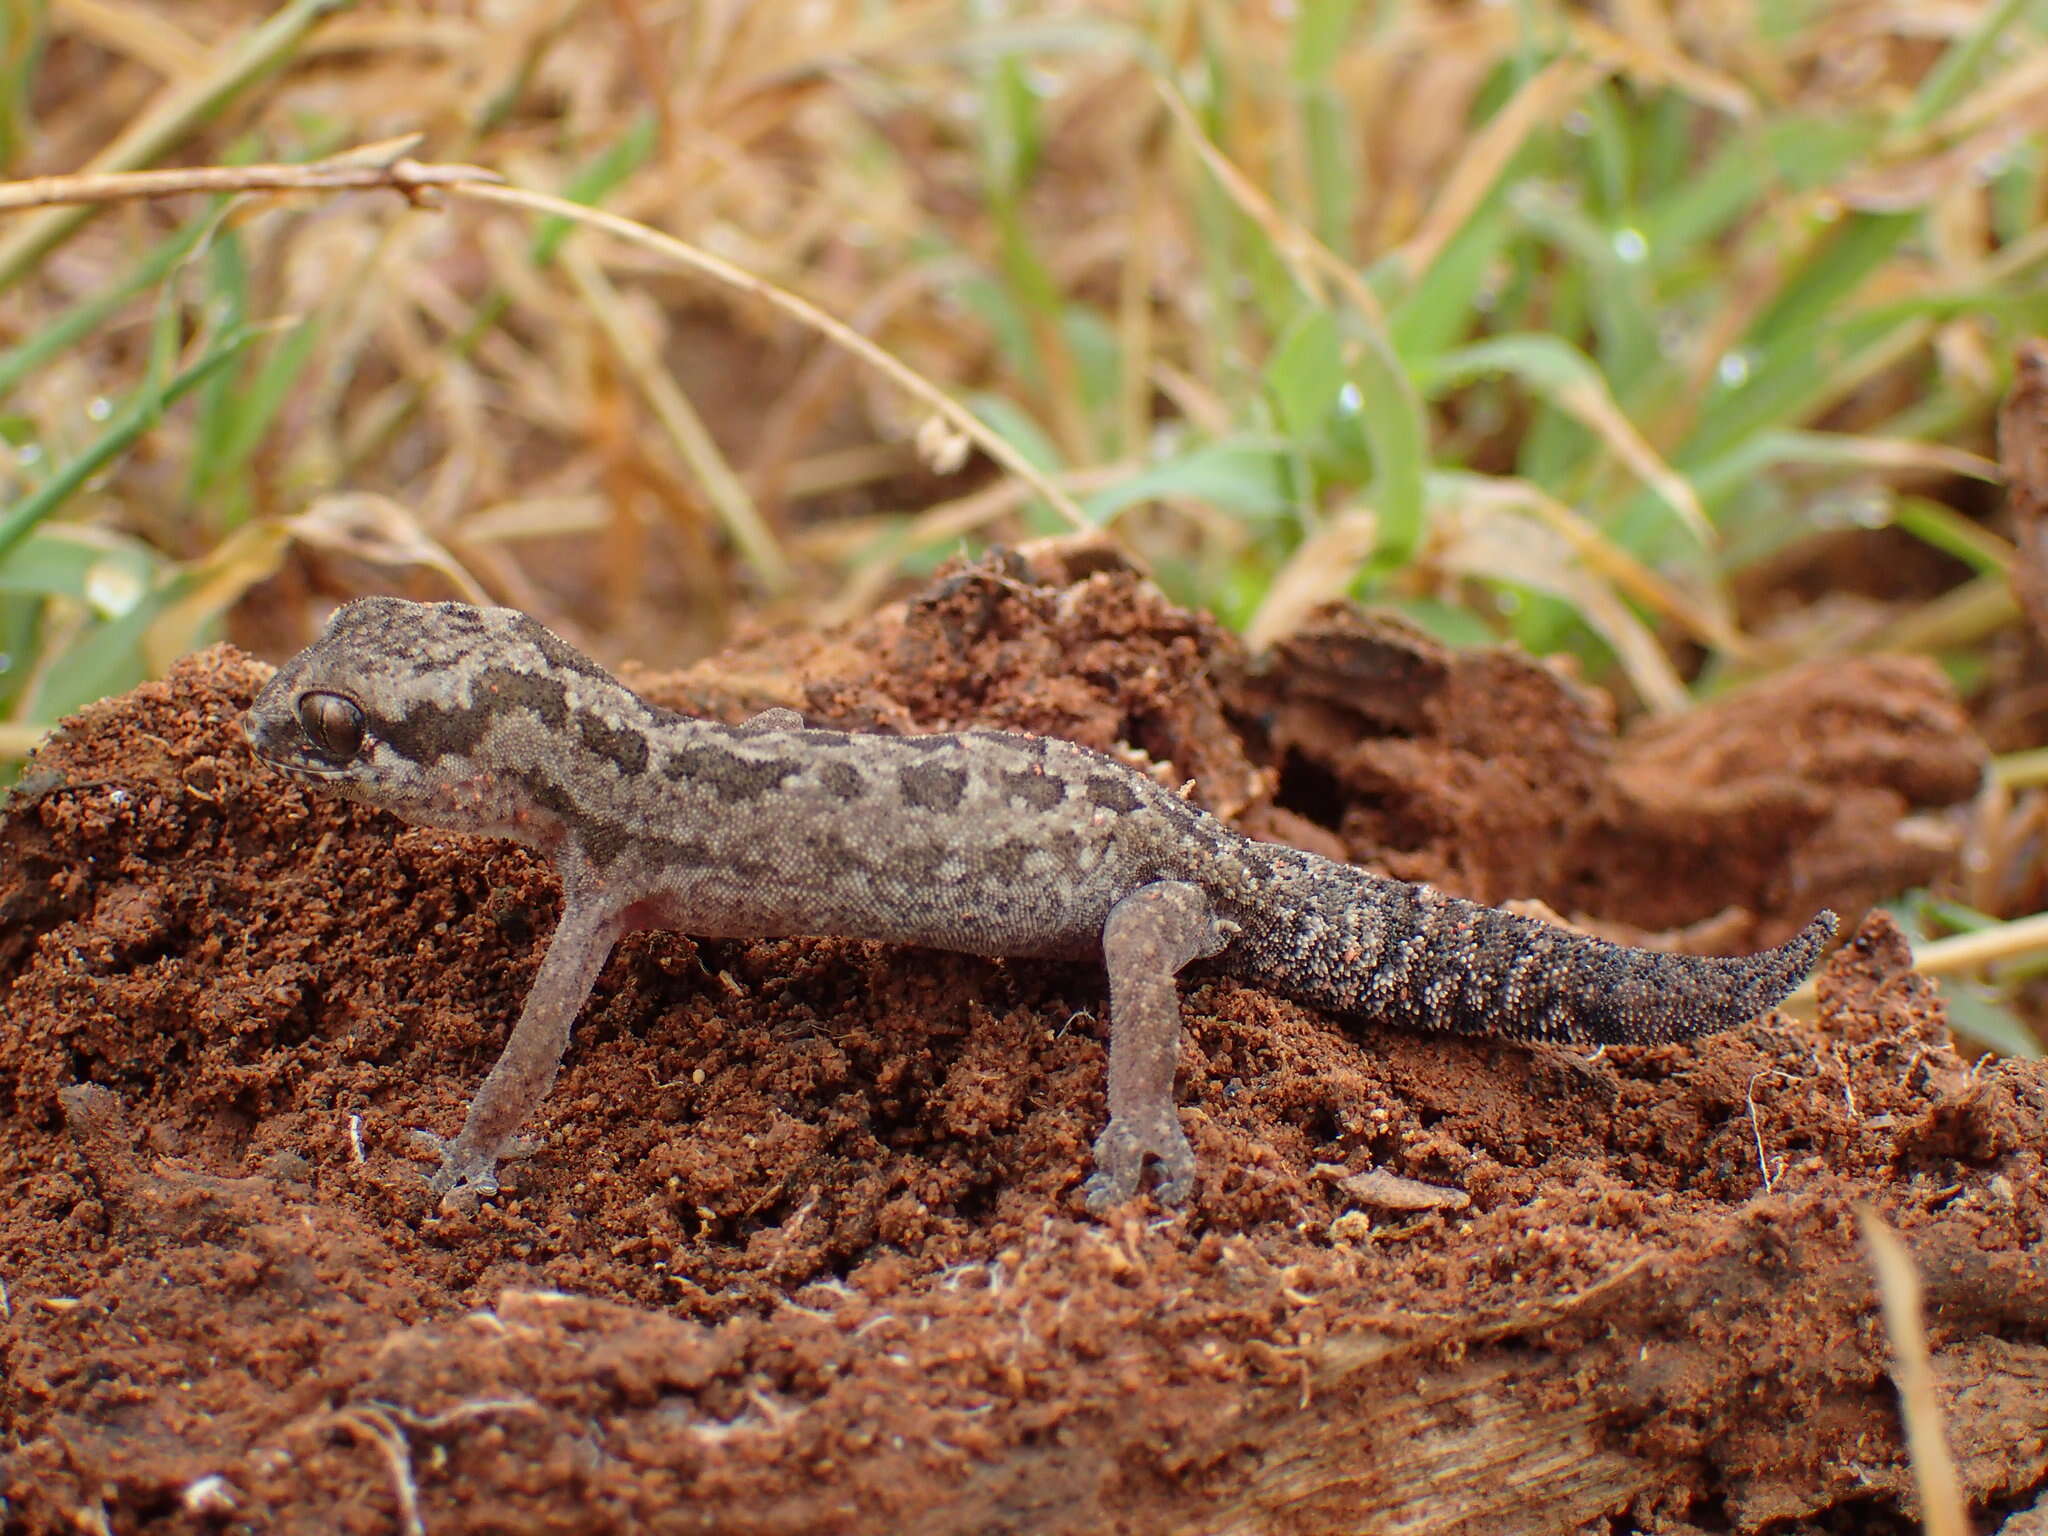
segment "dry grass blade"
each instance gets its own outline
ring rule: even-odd
[[[1207,137],[1182,94],[1169,82],[1155,76],[1154,83],[1175,122],[1187,136],[1208,169],[1243,213],[1260,227],[1289,268],[1290,274],[1304,293],[1313,296],[1318,291],[1309,274],[1316,271],[1327,277],[1358,313],[1380,328],[1385,322],[1381,304],[1354,267],[1298,223],[1281,212],[1235,164]]]
[[[1930,1536],[1968,1536],[1971,1527],[1957,1472],[1944,1432],[1942,1413],[1936,1394],[1924,1325],[1920,1281],[1902,1241],[1872,1208],[1859,1205],[1858,1222],[1870,1255],[1893,1353],[1893,1377],[1899,1393],[1910,1458],[1921,1505],[1922,1528]]]
[[[1718,538],[1691,483],[1669,466],[1632,423],[1604,385],[1594,380],[1574,380],[1561,385],[1557,402],[1603,439],[1625,466],[1669,505],[1702,544],[1711,544]]]
[[[1895,653],[1936,653],[1957,647],[1975,645],[2020,616],[2021,607],[2006,573],[1979,576],[1904,614],[1888,619],[1880,631],[1870,637],[1871,649]]]
[[[1559,534],[1586,566],[1646,607],[1683,627],[1696,639],[1732,656],[1743,657],[1755,654],[1756,643],[1736,629],[1726,615],[1682,591],[1586,521],[1580,514],[1531,482],[1512,478],[1461,475],[1445,477],[1464,498],[1530,515]]]
[[[1610,65],[1614,72],[1625,75],[1639,88],[1668,85],[1706,106],[1738,119],[1749,120],[1757,115],[1756,97],[1740,81],[1687,57],[1670,33],[1667,19],[1649,7],[1622,8],[1623,23],[1641,28],[1633,35],[1625,35],[1586,15],[1572,14],[1566,20],[1574,39],[1587,54]],[[1656,36],[1642,35],[1653,30]]]
[[[1532,77],[1468,144],[1414,236],[1399,249],[1400,258],[1411,279],[1428,272],[1452,237],[1463,227],[1533,131],[1577,99],[1610,72],[1610,66],[1568,58],[1556,60]]]
[[[792,571],[772,532],[692,404],[649,345],[642,331],[630,322],[623,300],[593,258],[572,243],[562,250],[561,264],[624,369],[656,415],[676,452],[690,468],[740,552],[771,593],[787,592],[792,582]]]
[[[149,7],[108,0],[61,0],[61,11],[66,24],[103,46],[132,59],[172,81],[196,76],[204,71],[209,56],[203,44]]]
[[[1835,462],[1858,465],[1875,470],[1957,476],[1995,484],[2003,477],[1998,464],[1974,452],[1937,443],[1831,432],[1811,439],[1825,444]]]
[[[1344,597],[1377,543],[1378,520],[1369,509],[1352,508],[1339,511],[1297,548],[1275,576],[1244,633],[1245,644],[1254,652],[1265,650],[1298,628],[1311,609]]]
[[[1092,531],[1093,523],[1076,503],[1007,441],[950,396],[864,336],[806,300],[700,248],[635,221],[566,200],[514,186],[489,186],[470,183],[448,187],[451,196],[517,207],[593,227],[765,301],[853,353],[947,421],[1011,474],[1026,482],[1077,530]]]
[[[1675,714],[1687,708],[1691,700],[1682,681],[1649,629],[1615,594],[1609,583],[1590,570],[1572,541],[1550,524],[1527,516],[1498,499],[1482,495],[1454,496],[1438,516],[1424,558],[1445,571],[1545,593],[1569,604],[1610,645],[1643,702],[1657,714]]]
[[[2019,348],[2013,386],[2000,411],[1998,432],[2001,460],[2005,469],[2016,556],[2011,573],[2013,587],[2039,634],[2048,635],[2048,343],[2035,339]]]

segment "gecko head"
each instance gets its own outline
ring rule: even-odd
[[[606,674],[527,615],[512,610],[374,597],[351,602],[336,612],[317,641],[281,666],[242,717],[243,731],[258,759],[299,781],[388,810],[416,823],[519,836],[532,831],[530,808],[512,802],[521,764],[559,732],[575,695],[612,682]]]

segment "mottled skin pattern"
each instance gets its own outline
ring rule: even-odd
[[[421,824],[518,839],[553,859],[564,888],[564,912],[516,1026],[432,1180],[437,1191],[494,1191],[496,1166],[555,1079],[573,1021],[617,937],[636,928],[671,928],[711,937],[837,934],[996,956],[1102,957],[1110,983],[1109,1123],[1096,1143],[1086,1203],[1100,1211],[1134,1195],[1147,1157],[1157,1160],[1159,1198],[1178,1203],[1191,1191],[1195,1163],[1171,1098],[1180,1022],[1174,975],[1192,959],[1318,1008],[1411,1026],[1537,1040],[1633,1043],[1684,1039],[1741,1024],[1777,1003],[1808,970],[1835,923],[1825,912],[1784,947],[1741,958],[1695,958],[1631,949],[1240,835],[1130,767],[1066,741],[993,731],[902,737],[808,729],[793,711],[773,709],[735,728],[652,707],[524,613],[371,597],[340,609],[318,641],[281,668],[249,709],[243,727],[258,757],[287,773]]]

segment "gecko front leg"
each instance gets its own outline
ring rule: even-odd
[[[567,1047],[572,1025],[625,924],[614,907],[567,883],[562,914],[512,1034],[471,1103],[460,1132],[451,1143],[422,1130],[413,1134],[439,1152],[442,1163],[429,1182],[436,1195],[487,1194],[497,1191],[496,1165],[509,1152],[516,1134],[551,1087]]]
[[[1084,1187],[1084,1205],[1098,1214],[1135,1196],[1147,1155],[1159,1162],[1157,1197],[1165,1205],[1181,1204],[1192,1190],[1195,1159],[1178,1117],[1172,1090],[1182,1026],[1174,976],[1190,961],[1219,953],[1237,933],[1236,925],[1216,918],[1203,891],[1183,881],[1157,881],[1134,890],[1111,907],[1101,939],[1110,988],[1109,1122],[1092,1147],[1096,1170]]]

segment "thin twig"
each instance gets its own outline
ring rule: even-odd
[[[298,164],[264,164],[57,175],[0,183],[0,212],[66,205],[99,204],[190,194],[220,194],[242,192],[302,192],[389,188],[418,203],[425,189],[462,183],[503,181],[498,174],[474,165],[424,165],[406,154],[423,136],[417,134],[364,146],[322,160]]]
[[[287,0],[256,25],[212,51],[212,68],[190,79],[167,85],[91,162],[90,173],[126,172],[153,162],[257,80],[285,64],[316,23],[355,4],[357,0]],[[15,282],[43,252],[63,239],[90,215],[91,205],[48,208],[11,225],[0,242],[0,289]]]

